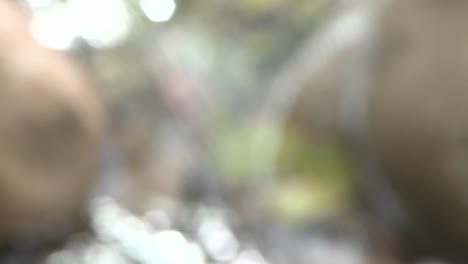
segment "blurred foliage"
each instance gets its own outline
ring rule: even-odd
[[[266,74],[267,70],[284,60],[306,34],[312,31],[321,15],[323,15],[326,8],[330,5],[330,1],[324,0],[315,0],[311,1],[303,0],[293,2],[281,0],[253,0],[231,1],[214,1],[204,0],[193,4],[187,19],[199,27],[215,36],[217,43],[227,48],[227,52],[223,52],[222,62],[229,62],[229,54],[236,51],[249,55],[251,68]]]
[[[296,131],[288,130],[283,143],[283,148],[280,154],[279,164],[284,168],[288,170],[294,170],[300,172],[304,172],[308,175],[310,174],[312,177],[327,178],[332,180],[343,181],[349,180],[349,173],[350,175],[348,160],[340,146],[336,142],[324,140],[323,138],[318,138],[313,135],[309,135],[301,131]]]
[[[269,155],[275,158],[273,172],[255,174],[256,159],[261,159],[252,155],[256,135],[263,135],[267,141],[278,128],[272,125],[258,126],[260,114],[270,88],[270,80],[290,59],[297,49],[319,27],[322,17],[328,14],[335,1],[329,0],[255,0],[221,1],[212,0],[176,1],[177,7],[171,20],[153,23],[136,1],[127,0],[115,7],[112,1],[105,1],[99,4],[102,22],[107,25],[119,25],[126,37],[114,43],[109,39],[100,40],[107,45],[95,45],[97,40],[87,37],[89,32],[76,32],[76,38],[68,48],[74,50],[78,57],[82,56],[101,84],[114,121],[113,128],[127,157],[127,166],[133,167],[134,157],[151,156],[137,165],[144,167],[131,172],[138,174],[135,181],[140,182],[139,188],[149,188],[151,180],[171,186],[179,184],[185,187],[190,180],[201,189],[192,192],[221,192],[216,203],[231,207],[243,198],[256,200],[247,203],[250,211],[265,217],[271,213],[286,225],[314,223],[331,216],[348,205],[352,193],[347,160],[337,145],[297,130],[286,129],[281,139],[279,153],[267,153],[257,149],[256,155]],[[41,25],[47,29],[57,29],[60,21],[67,14],[79,6],[76,1],[54,1],[49,11],[41,8],[33,12],[37,18],[46,17]],[[82,30],[98,26],[99,19],[92,21],[92,17],[82,13],[71,25]],[[163,153],[172,153],[184,161],[164,165]],[[138,142],[136,150],[125,150],[126,142]],[[168,192],[177,200],[186,197],[185,193]],[[183,192],[188,188],[167,187]],[[164,175],[158,174],[158,166],[163,168]],[[98,33],[114,29],[99,28]],[[181,169],[170,166],[192,166]],[[107,12],[114,12],[113,16],[106,16]],[[142,197],[137,193],[129,197]],[[278,144],[272,140],[267,145]],[[182,171],[188,175],[176,175]],[[150,181],[141,178],[150,177]],[[228,192],[235,195],[223,195]],[[138,130],[149,130],[142,133]]]
[[[350,176],[351,174],[349,160],[336,142],[324,140],[305,133],[299,130],[288,129],[285,134],[282,148],[280,152],[278,163],[279,170],[283,171],[278,189],[272,193],[272,205],[278,214],[287,221],[298,222],[319,220],[335,213],[349,205],[348,203],[352,194],[352,182]]]
[[[336,219],[338,215],[357,214],[354,185],[350,160],[337,142],[310,132],[314,128],[307,117],[291,121],[294,127],[289,127],[288,113],[295,101],[294,92],[276,94],[275,89],[294,90],[303,84],[317,65],[311,62],[319,52],[313,50],[316,39],[338,9],[366,1],[358,0],[240,0],[234,1],[204,0],[19,0],[31,14],[31,31],[36,40],[49,48],[68,51],[92,73],[108,108],[110,117],[109,134],[106,138],[102,174],[96,193],[102,197],[93,200],[90,210],[92,228],[95,234],[69,241],[62,252],[51,254],[47,263],[189,263],[261,264],[276,263],[375,263],[363,261],[362,249],[367,237],[361,225],[349,241],[337,241],[321,235],[329,230],[321,224],[327,222],[341,226],[354,225],[349,219]],[[333,50],[343,44],[331,37],[325,41]],[[311,228],[320,235],[296,234]],[[360,31],[344,32],[351,38]],[[304,98],[316,102],[323,98]],[[325,116],[333,113],[318,113]]]
[[[334,2],[325,0],[300,0],[296,1],[276,0],[252,0],[230,1],[199,0],[199,1],[176,1],[177,8],[171,20],[155,23],[151,22],[158,8],[166,8],[169,1],[152,2],[151,10],[144,10],[143,2],[125,1],[103,1],[98,6],[88,1],[49,1],[49,7],[38,6],[39,2],[29,1],[39,33],[57,30],[61,22],[69,26],[74,38],[88,42],[77,49],[88,58],[89,65],[105,88],[105,94],[114,114],[114,119],[119,120],[122,134],[129,130],[129,137],[136,135],[130,126],[138,125],[135,129],[152,128],[156,137],[172,123],[186,123],[190,141],[211,155],[211,166],[217,171],[222,184],[229,188],[244,186],[250,181],[258,181],[257,175],[252,174],[252,147],[258,121],[255,117],[261,109],[271,76],[285,64],[303,40],[312,34],[320,23],[320,17],[327,15]],[[283,147],[278,162],[279,181],[272,192],[275,210],[288,217],[299,218],[308,215],[324,215],[325,208],[332,209],[349,190],[349,171],[344,158],[338,147],[305,134],[287,131],[282,140]],[[69,39],[59,40],[72,43],[76,42],[71,34]],[[267,126],[263,128],[266,133],[277,128]],[[123,142],[132,142],[137,139],[126,139],[124,134]],[[47,44],[58,39],[43,39]]]
[[[281,187],[270,192],[270,204],[272,212],[279,217],[279,219],[291,226],[301,226],[322,221],[336,214],[348,206],[349,193],[348,186],[338,181],[319,179],[314,179],[304,180],[301,175],[294,175],[293,178],[281,183]]]
[[[252,176],[249,174],[250,166],[250,156],[246,154],[248,152],[251,145],[252,133],[251,129],[238,128],[235,130],[229,129],[226,131],[218,131],[219,133],[215,138],[213,144],[214,148],[214,155],[220,168],[220,174],[227,184],[235,184],[241,181],[250,180],[246,177]]]

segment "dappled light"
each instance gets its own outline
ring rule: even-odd
[[[341,0],[248,0],[230,1],[208,0],[13,0],[0,2],[0,209],[0,263],[31,264],[384,264],[465,263],[468,257],[467,157],[467,66],[466,61],[468,6],[461,1]]]

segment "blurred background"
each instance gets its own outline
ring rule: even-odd
[[[331,125],[324,129],[314,129],[306,116],[292,115],[299,93],[319,65],[343,45],[359,35],[360,19],[352,13],[358,1],[313,0],[246,0],[230,1],[208,0],[20,0],[20,5],[30,18],[30,29],[35,40],[47,48],[67,53],[90,74],[104,103],[109,117],[97,182],[87,208],[90,215],[90,230],[75,233],[60,245],[39,254],[39,263],[52,264],[156,264],[268,264],[313,264],[398,263],[392,233],[369,216],[363,208],[350,162],[337,139],[337,129]],[[325,96],[308,99],[332,109],[333,102]],[[321,111],[319,115],[325,123],[330,113]]]

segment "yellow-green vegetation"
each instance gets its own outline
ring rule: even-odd
[[[349,205],[350,196],[352,192],[351,172],[347,157],[338,144],[296,131],[289,130],[283,135],[280,149],[270,148],[258,148],[254,157],[251,152],[254,141],[253,129],[247,126],[241,127],[219,130],[213,144],[214,148],[214,155],[217,161],[223,181],[227,186],[241,186],[252,180],[258,181],[260,177],[267,177],[276,176],[271,185],[271,179],[265,179],[270,189],[265,192],[267,205],[274,215],[286,222],[297,223],[320,220]],[[257,163],[264,162],[264,157],[269,155],[272,157],[273,175],[251,173],[256,171],[253,166],[263,166]],[[263,141],[263,146],[272,146],[276,144],[273,127],[265,126],[260,133]],[[269,153],[269,151],[278,151],[278,153]]]
[[[341,209],[348,204],[352,188],[350,167],[346,156],[338,144],[298,132],[289,131],[285,135],[282,149],[279,156],[278,166],[282,176],[278,181],[277,189],[271,191],[271,207],[275,213],[281,218],[286,221],[300,222],[317,220],[328,216]]]
[[[348,186],[342,183],[330,180],[305,180],[299,175],[291,175],[291,179],[285,182],[281,182],[276,189],[271,191],[269,195],[270,207],[274,215],[283,221],[294,224],[299,224],[323,219],[344,208],[347,203],[349,192]]]
[[[212,145],[214,149],[214,154],[218,167],[220,170],[220,178],[227,184],[237,184],[249,180],[249,176],[253,176],[251,172],[252,168],[251,153],[250,153],[253,140],[253,128],[248,129],[248,128],[239,127],[235,128],[231,127],[224,127],[224,130],[218,130],[217,136],[215,137]]]

